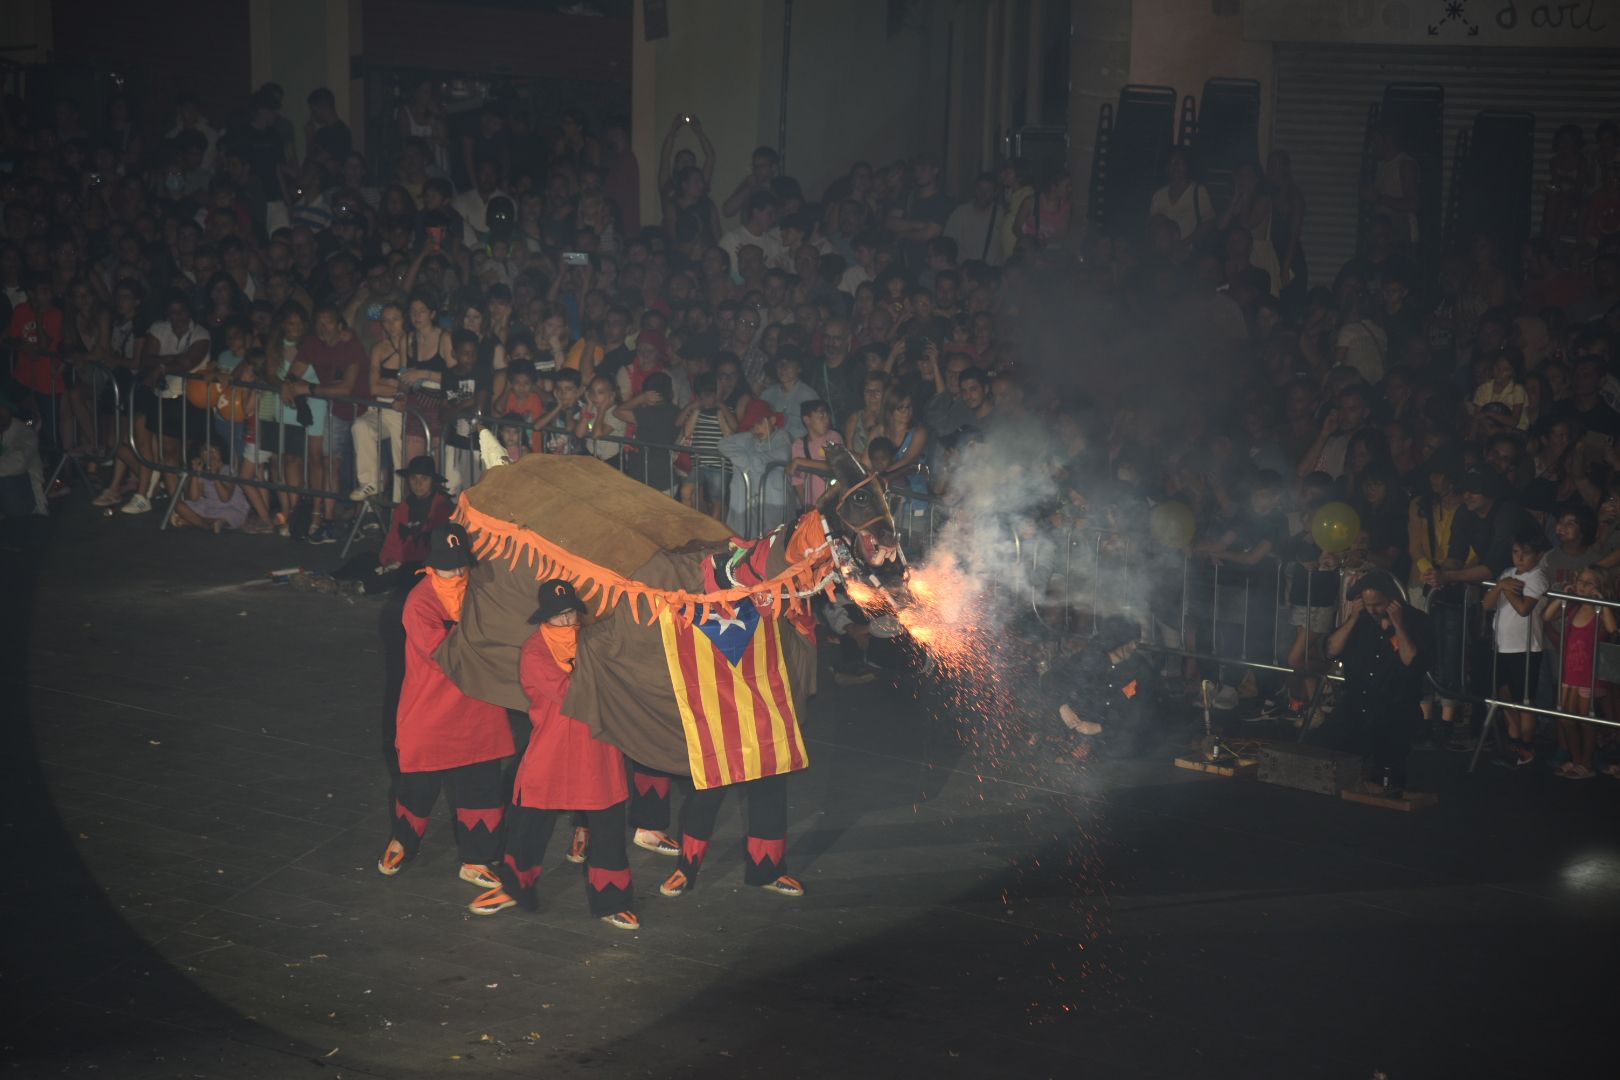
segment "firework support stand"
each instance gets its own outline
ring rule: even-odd
[[[1174,764],[1179,768],[1223,777],[1252,779],[1256,776],[1257,758],[1249,754],[1239,754],[1230,749],[1219,737],[1211,735],[1204,738],[1197,749],[1176,758]]]

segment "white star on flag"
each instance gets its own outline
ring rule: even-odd
[[[717,623],[721,634],[733,628],[743,629],[747,626],[743,620],[735,617],[726,617],[716,608],[705,618],[704,623]]]

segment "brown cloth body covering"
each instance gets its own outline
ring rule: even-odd
[[[705,589],[702,560],[726,549],[730,534],[723,524],[696,512],[590,458],[536,455],[492,471],[463,497],[481,513],[522,526],[587,561],[652,587],[700,593]],[[577,663],[563,711],[587,724],[594,734],[645,766],[686,776],[690,771],[686,742],[658,626],[642,600],[639,624],[630,612],[630,597],[621,597],[602,617],[588,617],[580,635]],[[537,560],[521,552],[514,563],[498,553],[481,558],[472,570],[459,629],[436,654],[441,667],[464,692],[476,698],[526,712],[530,705],[519,683],[520,650],[534,628],[527,622],[537,605]],[[800,720],[816,687],[816,647],[790,624],[781,627],[784,655]],[[773,575],[787,568],[785,532],[772,547],[767,569]]]

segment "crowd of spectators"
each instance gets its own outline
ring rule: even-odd
[[[971,179],[961,201],[946,191],[938,158],[854,164],[820,192],[809,192],[760,146],[743,177],[714,176],[715,151],[698,116],[673,117],[652,170],[636,160],[622,118],[530,117],[493,102],[453,125],[431,82],[402,96],[394,160],[367,161],[324,89],[307,96],[299,140],[278,87],[265,85],[217,128],[189,97],[149,126],[123,98],[91,118],[73,101],[6,103],[0,205],[0,274],[15,381],[5,400],[5,474],[33,477],[28,493],[9,481],[3,513],[45,512],[50,499],[25,443],[30,419],[97,480],[96,504],[134,516],[177,497],[173,523],[331,543],[357,507],[442,497],[477,478],[477,431],[495,431],[509,455],[590,453],[738,528],[773,525],[820,491],[826,445],[843,442],[902,497],[901,516],[961,509],[954,465],[977,444],[1025,447],[1043,494],[1011,511],[1027,529],[1143,532],[1152,507],[1173,500],[1193,510],[1195,559],[1243,585],[1248,623],[1287,612],[1283,635],[1231,634],[1171,616],[1181,586],[1156,588],[1148,628],[1158,643],[1285,662],[1301,674],[1286,685],[1223,669],[1218,704],[1271,697],[1272,711],[1303,711],[1341,598],[1341,567],[1383,569],[1435,624],[1433,720],[1465,735],[1469,699],[1491,689],[1560,700],[1556,679],[1486,688],[1466,672],[1490,647],[1489,617],[1506,600],[1580,588],[1607,597],[1620,555],[1620,166],[1613,123],[1559,134],[1538,235],[1470,237],[1446,249],[1417,231],[1415,162],[1382,132],[1360,254],[1312,285],[1301,240],[1311,204],[1282,150],[1236,171],[1229,200],[1216,201],[1188,151],[1174,148],[1140,227],[1101,235],[1073,212],[1070,176],[1015,160]],[[1323,555],[1309,536],[1312,511],[1337,500],[1356,508],[1362,533],[1350,552]],[[1562,775],[1594,775],[1591,743],[1563,737]],[[103,407],[116,386],[132,417],[137,455]],[[1611,623],[1579,612],[1573,620],[1599,641]],[[659,220],[641,219],[643,186],[656,188]],[[1523,726],[1507,760],[1535,759]],[[428,515],[425,502],[403,517],[415,536]],[[1600,682],[1581,707],[1611,709]],[[1525,584],[1488,587],[1517,566]]]

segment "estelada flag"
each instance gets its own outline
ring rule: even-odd
[[[692,781],[699,790],[801,770],[809,764],[794,705],[788,671],[783,658],[780,618],[762,617],[751,601],[738,601],[731,617],[712,607],[688,625],[666,610],[658,617],[666,659],[685,734]]]

